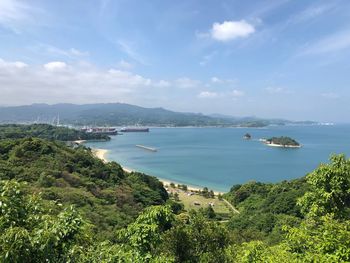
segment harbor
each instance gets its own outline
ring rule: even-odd
[[[139,127],[124,127],[119,129],[115,127],[84,127],[79,130],[86,132],[87,133],[101,134],[108,135],[120,135],[124,134],[121,132],[127,132],[125,133],[132,132],[149,132],[149,128]]]

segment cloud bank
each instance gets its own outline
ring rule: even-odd
[[[42,65],[29,65],[20,61],[11,62],[0,59],[0,82],[1,92],[0,105],[13,105],[30,104],[36,102],[57,103],[61,102],[82,103],[125,101],[137,103],[136,99],[141,98],[152,89],[159,89],[170,84],[163,80],[153,80],[125,70],[111,68],[107,70],[99,69],[89,64],[77,65],[71,65],[61,61],[52,61]]]
[[[222,23],[214,23],[211,30],[211,37],[216,40],[219,41],[225,42],[233,40],[237,38],[242,38],[246,37],[255,32],[255,30],[254,26],[248,23],[244,20],[239,20],[241,21],[225,21]]]

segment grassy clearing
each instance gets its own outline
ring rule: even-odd
[[[219,199],[217,197],[213,198],[206,198],[198,194],[189,195],[185,192],[179,192],[179,197],[180,201],[184,204],[186,210],[190,210],[193,209],[197,210],[200,208],[205,208],[207,207],[211,204],[209,203],[213,204],[213,208],[215,212],[215,213],[222,214],[229,214],[231,210],[227,207],[226,203],[221,200],[217,200]]]
[[[228,218],[231,213],[233,212],[232,208],[227,205],[227,203],[222,200],[219,200],[217,196],[213,198],[208,198],[201,195],[197,192],[188,190],[189,191],[185,191],[178,188],[173,188],[168,186],[168,192],[175,194],[176,192],[178,195],[179,201],[183,203],[184,205],[185,210],[189,211],[193,209],[195,210],[199,210],[201,208],[206,208],[211,204],[214,211],[217,215],[219,218],[224,219]]]

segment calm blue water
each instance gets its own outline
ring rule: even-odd
[[[303,176],[317,167],[320,162],[327,162],[331,153],[344,153],[350,157],[350,125],[336,125],[334,126],[281,126],[255,129],[251,128],[151,128],[149,133],[125,133],[119,136],[114,136],[110,142],[102,142],[88,143],[87,146],[94,148],[101,148],[110,150],[106,158],[119,162],[123,166],[165,179],[196,186],[206,186],[217,191],[228,191],[233,184],[243,183],[253,180],[265,182],[277,182],[282,180],[295,178]],[[261,138],[268,138],[273,136],[289,136],[300,142],[304,146],[299,149],[286,149],[266,146],[257,140]],[[157,148],[157,153],[137,148],[136,144],[144,145]],[[241,139],[246,132],[250,133],[254,139],[248,141]]]

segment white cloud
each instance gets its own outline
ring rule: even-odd
[[[200,66],[205,66],[216,56],[218,52],[216,51],[214,51],[204,56],[203,57],[201,61],[199,62]],[[209,34],[208,37],[210,36]]]
[[[271,86],[266,88],[265,87],[265,91],[269,93],[270,94],[289,94],[292,92],[288,90],[287,89],[282,87],[277,87]]]
[[[132,72],[122,71],[123,70],[110,69],[108,72],[112,78],[118,80],[118,84],[122,84],[130,86],[150,86],[152,82],[151,79],[145,78],[139,75],[131,73]]]
[[[19,61],[9,62],[5,61],[0,58],[0,68],[8,69],[13,68],[22,69],[27,67],[28,65],[26,63]]]
[[[341,51],[350,48],[350,30],[345,30],[347,31],[341,31],[334,34],[326,37],[308,45],[303,49],[301,51],[298,55],[314,55],[328,53]]]
[[[123,40],[119,40],[117,43],[120,49],[125,53],[132,59],[140,64],[144,65],[149,66],[149,62],[148,64],[145,60],[136,50],[134,43],[132,43],[128,41]]]
[[[160,81],[154,83],[154,86],[162,88],[166,88],[171,86],[171,83],[168,81],[164,80],[160,80]]]
[[[219,96],[219,94],[215,92],[207,91],[203,91],[199,93],[198,96],[200,98],[215,98]]]
[[[246,37],[255,32],[255,30],[254,26],[248,23],[244,20],[239,20],[241,21],[226,21],[220,24],[221,23],[214,23],[211,30],[211,37],[216,40],[224,42],[236,39],[237,38],[242,38]]]
[[[224,81],[216,77],[212,77],[211,80],[211,82],[216,83],[221,83]]]
[[[332,92],[328,92],[326,93],[322,93],[321,96],[328,99],[337,99],[339,98],[339,94]]]
[[[28,65],[26,63],[19,61],[15,61],[17,62],[13,62],[13,65],[18,68],[26,68]]]
[[[227,87],[231,87],[231,88],[235,86],[236,86],[237,82],[237,80],[235,79],[229,79],[219,78],[214,76],[214,77],[211,78],[210,81],[213,85],[219,85]]]
[[[326,3],[328,4],[316,6],[312,6],[308,8],[305,9],[299,13],[293,16],[289,19],[287,23],[294,24],[300,23],[309,20],[314,19],[320,16],[334,8],[336,5],[337,4],[332,4]]]
[[[175,101],[174,104],[182,102],[175,102],[179,97],[188,95],[189,91],[198,98],[203,99],[216,99],[223,100],[236,99],[244,95],[243,91],[234,89],[224,91],[220,89],[213,90],[209,87],[205,89],[205,84],[210,84],[186,77],[173,80],[159,79],[153,79],[128,71],[123,70],[116,68],[111,68],[107,70],[98,68],[94,65],[86,65],[78,62],[74,63],[70,63],[61,61],[52,61],[42,65],[32,66],[20,61],[13,62],[0,59],[0,84],[1,90],[0,105],[19,105],[35,103],[35,102],[56,103],[64,102],[71,103],[84,103],[111,102],[122,101],[133,104],[140,105],[158,106],[161,101],[169,103]],[[192,100],[195,97],[189,96]]]
[[[130,63],[124,60],[120,60],[118,63],[117,67],[118,65],[118,69],[119,68],[126,70],[130,70],[133,69],[134,66]]]
[[[65,62],[57,61],[52,61],[54,62],[50,62],[44,65],[44,68],[48,71],[61,71],[67,68],[67,64]]]
[[[29,1],[9,0],[0,0],[0,26],[11,30],[16,33],[21,33],[22,30],[26,30],[29,25],[36,25],[41,23],[44,20],[42,19],[47,17],[47,13],[37,7],[33,7],[33,3],[29,3]]]
[[[72,48],[68,51],[73,55],[79,57],[89,56],[89,52],[83,51],[77,50],[79,49]]]
[[[198,87],[200,85],[200,81],[192,79],[185,77],[181,78],[180,78],[175,81],[175,85],[180,88],[185,89],[189,89]]]
[[[11,23],[14,22],[25,20],[29,19],[28,18],[27,12],[31,9],[26,5],[22,2],[14,0],[1,0],[0,3],[0,22],[6,25]]]
[[[230,95],[233,97],[241,97],[245,95],[246,94],[242,91],[238,90],[231,90],[233,91],[229,92],[229,96]]]
[[[28,65],[23,62],[17,61],[18,62],[5,61],[0,59],[0,84],[1,90],[0,105],[12,105],[27,104],[36,102],[57,103],[61,102],[80,103],[110,102],[121,101],[137,104],[145,104],[146,98],[150,100],[156,97],[157,89],[166,88],[173,84],[165,80],[153,80],[140,75],[118,69],[102,70],[95,67],[78,64],[70,64],[60,61],[55,61],[39,66]]]
[[[48,54],[59,57],[64,56],[70,58],[78,58],[85,57],[89,56],[89,52],[85,51],[82,51],[75,48],[66,49],[62,49],[48,44],[41,44],[39,45],[31,48],[35,51],[38,52],[42,52],[43,48]]]
[[[198,94],[198,98],[231,98],[236,99],[245,95],[245,94],[243,91],[234,89],[236,90],[233,90],[225,92],[219,92],[207,91],[203,91]]]

